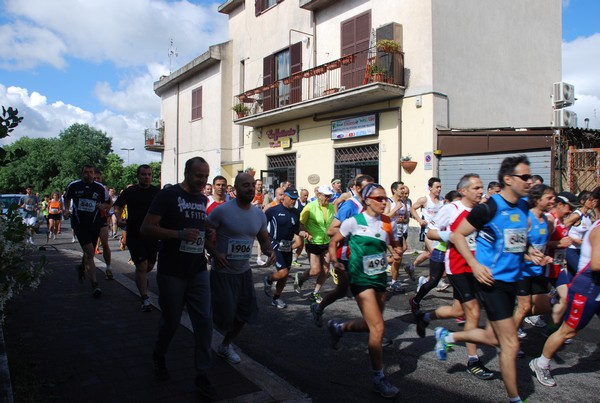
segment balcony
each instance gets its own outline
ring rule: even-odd
[[[157,128],[148,128],[144,130],[145,144],[145,149],[149,151],[160,152],[164,152],[164,126],[157,124]]]
[[[310,69],[293,73],[289,76],[250,90],[236,96],[236,102],[247,106],[248,112],[244,115],[239,115],[233,120],[236,124],[254,127],[260,127],[319,114],[328,113],[401,97],[404,95],[404,53],[389,53],[372,49],[348,55]]]

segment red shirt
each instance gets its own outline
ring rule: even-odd
[[[565,262],[566,248],[548,248],[548,252],[547,255],[554,258],[554,262],[547,265],[546,270],[546,277],[553,279],[557,279],[562,267],[561,262]],[[549,221],[554,221],[554,231],[550,236],[549,241],[559,241],[568,236],[569,229],[551,212],[546,214]],[[558,261],[558,264],[553,263]]]

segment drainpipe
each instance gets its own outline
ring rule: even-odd
[[[398,130],[398,155],[400,159],[402,156],[402,107],[398,107],[400,108],[397,108],[397,114],[398,120],[397,124]],[[399,178],[398,180],[402,181],[402,170],[401,168],[400,161],[397,161],[396,166],[396,168],[398,173],[397,177]]]
[[[176,114],[176,143],[174,160],[175,166],[175,183],[179,183],[178,176],[179,154],[179,120],[180,98],[180,85],[178,82],[177,87],[177,91]]]

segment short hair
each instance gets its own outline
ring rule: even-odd
[[[392,183],[390,188],[392,193],[394,193],[397,189],[400,184],[398,181],[396,181]]]
[[[363,175],[358,176],[355,181],[355,186],[361,186],[363,182],[367,181],[368,182],[374,182],[374,178],[371,176],[367,174],[363,174]]]
[[[439,182],[441,183],[441,179],[437,177],[431,177],[428,181],[428,186],[429,188],[433,187],[434,183]]]
[[[530,209],[535,207],[538,201],[542,198],[544,194],[550,191],[554,193],[554,190],[550,186],[543,184],[539,184],[532,187],[531,188],[528,194],[528,205]]]
[[[467,187],[469,185],[471,178],[480,178],[479,174],[473,173],[470,173],[463,175],[459,181],[456,187],[456,190],[463,189]]]
[[[96,170],[94,166],[90,164],[84,164],[82,167],[81,171],[83,174],[83,171],[87,169],[91,169],[95,172]]]
[[[592,190],[591,198],[595,200],[599,200],[600,202],[600,186],[599,186]]]
[[[203,158],[198,156],[190,158],[186,161],[184,171],[184,175],[185,175],[189,174],[194,163],[199,162],[203,164],[207,164],[208,165],[207,161]]]
[[[516,168],[519,164],[523,164],[530,165],[530,161],[526,155],[517,155],[519,156],[506,157],[502,162],[498,174],[498,180],[501,185],[502,189],[505,185],[504,180],[504,176],[510,175],[514,174]]]
[[[489,190],[496,187],[500,187],[500,183],[496,181],[493,181],[489,182],[487,189]]]
[[[542,176],[535,174],[533,175],[532,176],[532,181],[534,182],[538,181],[543,184],[544,182],[544,180]]]
[[[582,205],[590,199],[592,195],[592,192],[587,190],[582,190],[584,191],[581,191],[577,197],[578,197],[579,204]]]
[[[140,165],[139,165],[136,171],[136,176],[140,176],[139,175],[143,169],[153,169],[147,164],[142,164]]]
[[[214,177],[212,182],[214,186],[214,184],[215,184],[217,180],[224,180],[227,185],[227,180],[224,176],[220,175],[218,175]]]
[[[448,201],[449,202],[451,202],[458,198],[458,199],[462,198],[462,195],[456,190],[452,190],[445,195],[444,199]]]

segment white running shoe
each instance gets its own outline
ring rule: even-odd
[[[428,282],[427,277],[423,276],[420,276],[418,280],[418,283],[416,291],[418,293],[421,287],[426,283]]]
[[[541,328],[546,327],[546,322],[542,319],[541,319],[540,315],[536,315],[534,316],[530,316],[525,318],[524,321],[529,324],[536,327],[540,327]]]

